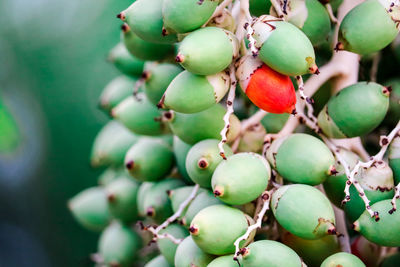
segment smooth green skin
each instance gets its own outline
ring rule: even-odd
[[[327,105],[329,115],[341,131],[348,137],[355,137],[367,134],[378,126],[384,118],[387,112],[389,104],[389,97],[383,94],[383,86],[373,82],[360,82],[343,89],[330,99]]]
[[[217,103],[216,98],[214,94],[214,90],[213,86],[209,83],[206,76],[202,76],[193,74],[188,71],[183,71],[171,82],[167,89],[165,93],[165,99],[164,104],[166,108],[171,109],[177,112],[184,113],[194,113],[204,111],[212,106]]]
[[[157,105],[171,82],[182,70],[178,65],[166,63],[161,63],[152,68],[148,71],[150,75],[149,79],[147,79],[145,83],[143,88],[146,95],[152,104]]]
[[[133,3],[129,8],[124,11],[126,18],[126,22],[131,28],[134,33],[144,40],[149,42],[158,43],[171,44],[177,42],[177,38],[176,34],[170,33],[164,37],[162,33],[163,25],[163,19],[162,8],[164,0],[138,0]]]
[[[262,15],[265,15],[270,13],[271,4],[270,0],[250,0],[249,3],[249,7],[250,13],[254,16],[258,17]]]
[[[192,146],[188,144],[187,144],[174,135],[173,140],[173,150],[175,157],[176,164],[179,172],[182,176],[185,181],[186,182],[190,184],[194,184],[193,183],[188,174],[186,168],[186,158],[187,154]]]
[[[101,173],[97,180],[99,185],[101,186],[105,186],[112,182],[113,181],[119,178],[124,177],[127,173],[123,167],[116,168],[112,167],[110,167]]]
[[[183,55],[184,60],[181,64],[185,69],[194,74],[203,75],[210,75],[215,74],[227,68],[232,61],[234,51],[233,49],[233,45],[230,40],[225,31],[216,27],[205,27],[191,33],[185,37],[180,46],[178,55]]]
[[[294,183],[301,183],[311,185],[317,185],[323,182],[328,177],[330,168],[335,164],[335,160],[329,148],[319,139],[310,135],[297,133],[299,134],[293,134],[284,141],[279,148],[275,157],[276,159],[276,168],[280,175],[287,180]]]
[[[400,158],[395,158],[397,159],[389,159],[389,165],[393,172],[394,179],[394,183],[397,185],[399,182],[400,184]]]
[[[170,197],[173,212],[177,212],[179,208],[179,207],[191,194],[194,188],[194,186],[184,186],[186,187],[182,187],[172,190],[169,194],[169,199]],[[182,211],[180,218],[181,217],[182,218],[185,214],[187,209],[190,204]],[[199,193],[207,191],[199,187],[199,189],[196,194],[196,197]]]
[[[231,255],[221,256],[215,259],[206,266],[209,267],[238,267],[238,263],[237,262],[233,260],[234,256],[232,253]]]
[[[169,44],[165,44],[153,43],[146,41],[140,38],[135,34],[131,31],[123,32],[123,36],[122,38],[125,45],[128,50],[131,54],[139,59],[144,60],[150,60],[152,61],[165,59],[168,55],[173,54],[174,50],[174,46]]]
[[[191,235],[196,244],[205,252],[215,255],[222,255],[235,252],[235,246],[233,245],[237,238],[244,234],[246,232],[248,225],[247,219],[242,211],[225,205],[214,205],[202,209],[193,219],[190,226],[198,229],[198,233]],[[242,240],[241,245],[245,244]]]
[[[169,123],[172,132],[180,138],[184,142],[192,145],[202,140],[209,139],[220,139],[220,132],[224,126],[223,116],[225,115],[226,110],[220,104],[216,104],[208,109],[198,113],[188,114],[179,113],[175,112],[174,117]],[[239,132],[239,121],[235,115],[230,116],[230,128],[227,135],[228,137],[228,142],[234,139]]]
[[[143,137],[134,145],[130,148],[126,154],[125,161],[125,165],[132,161],[135,163],[132,169],[128,169],[129,173],[136,179],[140,181],[155,181],[159,180],[163,178],[171,172],[174,165],[174,156],[171,147],[162,140],[155,138],[149,138]]]
[[[257,154],[245,152],[243,153],[239,153],[229,157],[221,162],[216,169],[212,177],[212,186],[213,190],[218,190],[220,187],[223,191],[223,195],[217,197],[227,204],[236,205],[241,205],[252,201],[262,194],[263,191],[266,190],[269,180],[271,172],[270,166],[267,161]]]
[[[387,116],[385,117],[394,123],[395,123],[400,120],[400,79],[393,79],[386,82],[384,83],[388,86],[392,86],[392,91],[390,95],[389,102],[389,110]]]
[[[157,223],[161,223],[170,216],[172,215],[172,211],[171,204],[170,200],[167,194],[167,191],[183,186],[185,184],[180,180],[173,178],[169,178],[153,184],[150,189],[149,188],[144,197],[144,201],[143,204],[145,212],[149,208],[154,208],[155,214],[151,218]]]
[[[206,253],[201,250],[196,244],[193,240],[191,236],[187,236],[178,246],[175,256],[175,267],[194,267],[192,266],[201,267],[206,267],[214,258],[214,256]]]
[[[339,128],[335,123],[330,117],[328,111],[328,105],[325,105],[321,111],[320,112],[317,118],[318,125],[322,130],[325,135],[329,137],[338,139],[345,138],[346,138],[346,136]]]
[[[90,160],[93,167],[97,167],[110,165],[117,166],[122,166],[125,155],[129,148],[139,140],[139,136],[134,134],[129,131],[117,121],[110,121],[102,128],[95,138],[95,140],[92,147]]]
[[[285,231],[281,236],[282,243],[283,243],[293,249],[304,261],[309,267],[319,267],[324,260],[331,255],[340,251],[340,247],[338,242],[337,237],[332,235],[323,237],[319,239],[313,240],[308,240],[300,238],[290,233],[290,232]]]
[[[383,260],[380,265],[380,267],[397,267],[399,262],[400,262],[400,252],[398,252],[396,253],[391,255],[383,259]]]
[[[308,11],[308,15],[306,20],[302,28],[302,30],[309,39],[313,45],[317,45],[322,42],[326,40],[330,32],[331,28],[330,18],[328,13],[325,7],[317,0],[306,0],[306,6]]]
[[[124,226],[117,223],[113,223],[104,231],[100,237],[99,241],[98,246],[99,253],[104,260],[104,263],[108,266],[113,264],[117,264],[121,267],[128,267],[132,265],[135,261],[136,257],[136,253],[140,248],[142,243],[140,238],[138,234],[131,230],[129,226]]]
[[[187,155],[186,160],[186,169],[192,181],[198,184],[202,187],[207,188],[211,188],[211,182],[212,176],[214,172],[217,167],[223,160],[219,153],[220,153],[218,146],[220,140],[212,139],[208,139],[199,142],[191,148]],[[226,157],[233,155],[233,153],[231,149],[228,145],[224,144],[224,148]],[[200,168],[198,164],[200,159],[204,159],[208,162],[208,166],[205,168]]]
[[[198,194],[196,198],[191,202],[187,210],[183,219],[185,225],[190,225],[193,219],[199,212],[205,208],[210,206],[215,205],[223,204],[219,199],[214,196],[212,192],[208,191],[204,192],[202,192]]]
[[[155,183],[147,182],[145,182],[141,184],[138,190],[137,197],[137,205],[138,215],[145,218],[146,214],[145,197],[147,194],[151,189]]]
[[[392,247],[396,247],[400,246],[400,212],[397,211],[390,214],[387,212],[392,209],[391,200],[387,198],[386,200],[382,200],[372,205],[371,210],[379,212],[380,221],[376,222],[374,218],[371,218],[368,212],[364,211],[358,220],[354,224],[356,225],[355,230],[358,231],[368,240],[379,245]],[[397,208],[400,204],[400,200],[396,200]]]
[[[115,180],[108,184],[105,188],[107,194],[108,200],[108,207],[111,215],[122,222],[127,224],[132,222],[137,219],[138,215],[137,206],[137,195],[139,187],[138,183],[126,175],[126,176],[120,178]]]
[[[261,123],[265,128],[268,134],[269,133],[278,133],[283,127],[289,118],[290,114],[285,113],[281,114],[268,113],[261,121]]]
[[[114,118],[136,134],[149,135],[153,136],[162,134],[167,130],[165,126],[160,121],[154,120],[161,117],[161,112],[142,94],[138,95],[140,101],[133,96],[128,97],[124,100],[111,111],[111,113]]]
[[[165,258],[169,264],[174,265],[175,259],[175,255],[178,245],[172,242],[171,240],[167,239],[159,239],[157,242],[160,252]],[[181,239],[183,239],[189,235],[189,232],[183,226],[176,224],[170,224],[168,227],[163,230],[160,231],[160,234],[166,233],[170,234],[176,238]]]
[[[119,103],[132,94],[134,85],[136,80],[130,78],[127,76],[119,76],[111,81],[103,90],[101,94],[99,103],[101,108],[107,112],[110,112],[110,110],[118,105]]]
[[[1,130],[0,131],[0,153],[10,152],[15,150],[18,146],[22,140],[21,134],[16,121],[13,117],[11,113],[4,104],[0,97],[0,126]]]
[[[197,29],[207,22],[208,19],[210,18],[217,6],[219,1],[215,0],[206,0],[200,5],[198,4],[198,0],[164,0],[162,10],[164,22],[165,27],[179,33],[184,33],[192,31]]]
[[[317,189],[309,185],[297,184],[281,186],[273,195],[271,202],[271,208],[276,219],[283,228],[295,235],[304,239],[312,240],[321,238],[327,235],[327,231],[335,222],[335,218],[332,206],[326,196]]]
[[[275,267],[302,267],[302,262],[300,258],[294,250],[283,244],[276,241],[268,240],[261,240],[253,243],[248,246],[249,252],[247,255],[243,256],[242,262],[243,266],[250,267],[258,267],[262,266]]]
[[[269,37],[263,44],[260,49],[259,58],[271,68],[285,75],[292,76],[303,75],[309,73],[310,64],[305,58],[310,58],[312,62],[315,61],[315,55],[313,47],[310,41],[302,31],[290,23],[283,21],[276,21],[276,28]]]
[[[89,188],[81,192],[75,196],[68,202],[68,206],[72,214],[77,221],[84,227],[89,230],[97,232],[101,231],[109,224],[111,217],[108,208],[107,203],[106,194],[103,188],[99,187],[92,187],[94,188]]]
[[[366,267],[366,266],[359,258],[352,254],[344,252],[339,252],[333,255],[332,255],[327,258],[322,262],[321,267],[335,267],[339,266],[348,267]]]
[[[378,0],[367,0],[354,8],[348,13],[346,15],[341,23],[339,30],[339,41],[344,45],[344,49],[359,54],[364,55],[376,52],[382,49],[394,40],[398,33],[395,23],[382,5],[380,4]]]
[[[140,59],[133,56],[127,49],[123,43],[120,43],[114,47],[110,52],[108,58],[108,60],[112,62],[117,69],[124,74],[133,77],[138,77],[142,74],[144,65],[144,61],[140,60]]]
[[[170,265],[163,255],[160,255],[154,258],[150,261],[146,263],[147,264],[143,266],[146,267],[171,267],[174,265]]]

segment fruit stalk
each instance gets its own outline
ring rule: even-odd
[[[391,214],[397,210],[396,201],[396,200],[400,198],[400,182],[394,189],[395,194],[392,200],[391,199],[391,203],[393,207],[389,212]]]
[[[326,3],[328,4],[325,4],[325,7],[329,15],[331,21],[335,24],[339,23],[338,22],[338,20],[335,16],[333,12],[332,7],[330,3]]]
[[[280,1],[276,0],[271,0],[271,3],[275,10],[279,18],[283,18],[284,16],[284,11],[282,10]]]
[[[233,0],[225,0],[220,4],[219,4],[212,15],[209,19],[203,26],[203,27],[209,23],[212,19],[221,15],[226,7],[233,2],[231,1]]]

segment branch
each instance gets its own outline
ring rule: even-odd
[[[392,200],[391,199],[391,203],[393,207],[389,212],[389,214],[393,214],[397,209],[396,202],[396,200],[400,198],[400,182],[394,189],[395,194]]]
[[[344,211],[340,209],[333,205],[336,221],[336,229],[341,234],[337,237],[340,244],[341,250],[341,251],[349,253],[351,253],[350,239],[348,233],[346,225],[345,216]]]
[[[284,16],[284,14],[281,7],[280,2],[281,1],[275,0],[270,0],[270,1],[276,12],[279,18],[283,18]]]
[[[210,18],[208,19],[206,23],[204,23],[202,27],[205,27],[212,19],[221,15],[226,7],[233,2],[231,1],[233,0],[225,0],[220,4],[218,5]]]

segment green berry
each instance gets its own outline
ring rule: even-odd
[[[160,255],[154,258],[150,261],[146,263],[147,264],[143,266],[145,267],[171,267],[174,265],[170,265],[166,259],[163,255]]]
[[[110,214],[108,209],[107,202],[106,194],[103,188],[97,187],[92,187],[81,192],[75,196],[68,202],[68,206],[75,219],[84,227],[90,230],[95,231],[101,231],[109,224],[110,220]]]
[[[162,179],[171,172],[174,165],[174,156],[172,151],[172,147],[161,139],[157,138],[143,137],[127,151],[125,158],[125,165],[130,174],[135,178],[141,181],[156,181]]]
[[[113,117],[124,125],[129,129],[135,133],[139,134],[148,135],[159,135],[166,132],[168,130],[166,126],[161,122],[161,113],[147,98],[144,94],[138,94],[137,97],[131,96],[127,98],[114,108],[111,113]]]
[[[321,267],[332,267],[341,266],[362,267],[366,267],[366,266],[359,258],[352,254],[344,252],[339,252],[333,255],[332,255],[327,258],[322,262]]]
[[[145,218],[146,214],[145,197],[151,189],[155,183],[149,182],[145,182],[140,185],[140,186],[137,193],[137,205],[138,215]]]
[[[127,76],[119,76],[110,82],[104,89],[100,97],[100,106],[104,111],[110,112],[112,108],[116,107],[123,100],[132,94],[135,81]]]
[[[312,240],[321,238],[329,234],[335,234],[335,218],[332,206],[324,194],[312,186],[300,184],[294,184],[292,185],[281,186],[277,191],[273,193],[271,201],[271,208],[276,219],[281,226],[293,234],[304,239]]]
[[[329,148],[319,139],[310,135],[298,133],[275,140],[267,152],[269,162],[278,172],[284,178],[290,182],[307,184],[312,185],[317,185],[323,182],[330,174],[334,169],[335,160]]]
[[[171,201],[172,209],[174,213],[177,212],[180,206],[191,194],[194,188],[194,186],[185,186],[183,187],[177,188],[173,190],[169,191],[169,197]],[[196,194],[196,197],[199,193],[207,191],[199,187],[199,189]],[[183,211],[181,215],[181,219],[185,214],[188,208],[189,204]]]
[[[187,183],[191,184],[193,183],[188,174],[186,168],[186,157],[191,147],[191,145],[187,144],[180,139],[176,136],[174,136],[173,139],[173,150],[175,157],[176,164],[179,172]]]
[[[190,114],[184,114],[176,112],[173,113],[169,112],[164,113],[163,117],[169,121],[169,125],[173,133],[179,137],[183,141],[188,144],[194,144],[202,140],[209,139],[221,139],[220,132],[224,126],[223,118],[226,112],[225,108],[219,104],[215,104],[214,106],[201,112]],[[228,139],[228,143],[234,140],[240,132],[240,122],[233,113],[230,117],[230,127],[227,135]]]
[[[214,171],[223,159],[220,154],[218,146],[219,140],[212,139],[208,139],[199,142],[191,148],[187,155],[186,160],[186,169],[192,181],[196,183],[205,188],[211,188],[211,179]],[[225,155],[228,157],[234,154],[231,149],[228,145],[224,144]]]
[[[206,267],[215,257],[204,252],[199,248],[193,240],[191,236],[187,236],[178,246],[175,256],[175,267],[194,267],[192,266],[201,267]]]
[[[389,158],[389,164],[393,172],[394,179],[394,183],[397,185],[400,181],[400,137],[395,137],[389,147],[388,160]]]
[[[238,265],[238,263],[233,259],[234,257],[234,255],[232,254],[230,255],[221,256],[215,259],[206,266],[209,267],[237,267]]]
[[[395,124],[396,123],[400,120],[400,79],[393,79],[391,80],[390,80],[385,83],[386,85],[391,87],[392,89],[390,96],[389,103],[389,108],[388,113],[385,119],[387,119],[391,122]]]
[[[205,208],[210,206],[215,205],[223,204],[219,199],[214,196],[212,192],[208,191],[206,191],[198,194],[195,199],[191,202],[182,220],[185,226],[186,225],[190,225],[193,219],[199,212]]]
[[[343,89],[330,99],[328,103],[318,115],[318,124],[324,133],[329,137],[336,138],[357,137],[368,133],[377,127],[381,123],[385,116],[389,105],[389,90],[382,86],[373,82],[359,82]]]
[[[202,76],[191,73],[187,71],[183,71],[169,85],[164,95],[163,107],[182,113],[193,113],[200,112],[209,108],[215,104],[220,102],[230,88],[230,80],[229,75],[224,72],[220,72],[214,75]]]
[[[385,246],[396,247],[400,246],[400,233],[399,229],[400,221],[400,214],[397,210],[391,213],[388,212],[392,209],[391,199],[387,199],[386,200],[382,200],[372,205],[371,208],[374,211],[379,213],[379,221],[377,221],[369,215],[368,211],[364,211],[358,219],[353,225],[354,229],[359,232],[368,240],[379,245]],[[396,200],[397,207],[400,205],[400,201]]]
[[[221,162],[216,169],[212,177],[212,186],[214,194],[225,203],[233,205],[241,205],[252,201],[262,194],[264,190],[266,190],[269,180],[271,172],[269,164],[263,157],[258,154],[252,153],[238,153]]]
[[[120,167],[121,168],[108,167],[105,171],[104,170],[100,176],[99,176],[97,180],[99,185],[104,186],[119,178],[124,177],[126,174],[126,172],[124,168]]]
[[[359,54],[364,55],[376,52],[382,49],[394,40],[399,30],[394,19],[399,16],[398,6],[393,7],[394,13],[389,13],[390,5],[391,1],[367,0],[354,8],[344,17],[339,30],[339,44],[338,48],[347,50]]]
[[[233,244],[236,240],[238,238],[246,232],[247,228],[251,223],[242,211],[223,205],[214,205],[203,209],[195,216],[191,223],[189,230],[194,241],[204,252],[216,255],[222,255],[235,252],[235,247]],[[244,246],[245,242],[241,241],[241,246]]]
[[[114,223],[107,227],[104,231],[100,237],[98,247],[99,253],[102,258],[107,266],[113,266],[128,267],[135,263],[136,253],[141,246],[141,240],[138,234],[131,230],[131,228],[117,223]]]
[[[92,166],[96,167],[109,165],[120,166],[123,164],[123,160],[128,149],[139,140],[139,137],[128,130],[119,123],[115,121],[111,121],[103,127],[97,135],[93,144],[91,154],[91,162]]]
[[[107,195],[108,203],[108,207],[111,215],[115,218],[119,220],[124,223],[130,223],[137,219],[138,215],[137,206],[137,195],[139,187],[139,184],[132,179],[129,178],[127,174],[119,179],[114,180],[107,185],[105,189]]]
[[[233,58],[237,56],[238,52],[238,42],[236,38],[232,33],[217,27],[205,27],[207,28],[202,28],[191,33],[185,37],[180,46],[176,59],[185,69],[194,74],[205,75],[212,75],[222,71],[228,67],[232,61]]]
[[[123,43],[118,43],[110,52],[108,58],[109,61],[113,63],[116,68],[122,73],[132,77],[137,77],[141,75],[143,71],[144,61],[132,55],[127,49]]]
[[[174,243],[170,240],[166,238],[162,239],[158,239],[157,243],[161,254],[163,255],[169,264],[173,265],[175,261],[175,255],[178,245]],[[171,224],[164,229],[160,231],[160,234],[168,233],[178,239],[184,239],[187,235],[188,237],[189,233],[184,227],[177,224]]]
[[[283,127],[289,118],[290,114],[286,113],[280,114],[268,113],[261,121],[261,123],[265,128],[268,134],[269,133],[278,133]]]
[[[275,241],[269,240],[261,240],[253,243],[248,246],[244,252],[242,262],[244,266],[249,267],[272,266],[299,267],[303,266],[301,258],[297,255],[295,251],[283,244]]]

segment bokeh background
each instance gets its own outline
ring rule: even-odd
[[[119,74],[106,60],[108,52],[118,41],[120,21],[114,16],[134,1],[128,0],[71,0],[65,1],[43,0],[0,0],[0,266],[92,266],[88,255],[96,251],[97,234],[93,234],[82,228],[74,221],[67,208],[66,201],[80,191],[95,184],[99,171],[92,170],[89,165],[89,153],[94,136],[108,118],[96,108],[98,97],[105,84]]]

